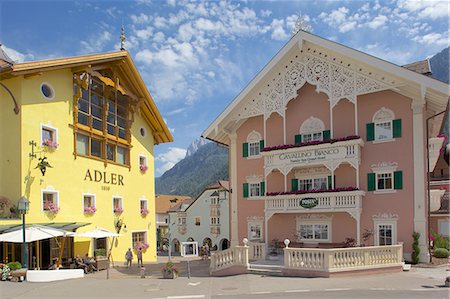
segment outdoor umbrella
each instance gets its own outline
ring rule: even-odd
[[[102,228],[97,228],[97,229],[85,232],[79,233],[75,236],[80,237],[84,237],[95,238],[95,239],[99,238],[114,237],[120,236],[122,235]]]
[[[63,230],[45,226],[33,225],[25,228],[25,239],[26,243],[47,239],[55,237],[64,236],[75,236],[76,234],[72,232],[68,232]],[[23,242],[23,229],[19,229],[14,231],[6,233],[0,235],[0,242],[4,242],[21,243]]]

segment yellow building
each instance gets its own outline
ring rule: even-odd
[[[121,236],[115,239],[110,249],[113,262],[123,262],[126,250],[140,242],[150,245],[143,255],[144,262],[156,261],[155,189],[154,184],[154,144],[174,141],[128,52],[124,51],[14,64],[0,49],[0,156],[0,197],[11,202],[4,208],[3,216],[8,216],[11,207],[16,206],[18,199],[23,196],[30,200],[30,208],[25,220],[27,224],[44,224],[80,232],[92,230],[99,227],[116,232],[118,219],[122,222]],[[95,249],[106,247],[107,239],[90,239],[75,237],[64,244],[63,258],[86,254],[93,255]],[[39,253],[42,267],[46,267],[58,253],[56,246],[59,242],[53,239],[40,242],[38,251],[32,243],[28,265],[33,262],[32,257]],[[4,261],[21,260],[20,244],[2,243],[1,254]],[[0,219],[0,227],[7,228],[21,223],[20,219]],[[51,165],[42,170],[45,163]]]

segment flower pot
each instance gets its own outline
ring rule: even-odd
[[[163,277],[165,279],[174,279],[178,277],[178,273],[174,271],[162,271]]]

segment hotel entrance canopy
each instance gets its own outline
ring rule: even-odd
[[[49,223],[37,223],[37,225],[47,227],[63,230],[68,231],[72,231],[72,232],[81,227],[83,227],[90,224],[91,223],[81,222],[51,222]],[[0,225],[0,234],[2,234],[18,230],[21,230],[22,226],[21,222],[20,224]],[[27,224],[26,227],[30,227],[31,226],[35,224]]]

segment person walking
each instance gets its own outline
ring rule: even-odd
[[[142,253],[142,249],[143,248],[139,247],[137,253],[138,268],[139,267],[143,267]]]
[[[133,254],[131,250],[131,248],[129,248],[125,255],[125,256],[127,263],[127,268],[131,268],[133,256]]]

